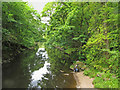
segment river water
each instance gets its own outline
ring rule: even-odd
[[[39,48],[37,52],[33,50],[27,50],[23,52],[16,56],[12,57],[13,60],[9,63],[3,64],[2,67],[2,87],[5,88],[38,88],[76,88],[76,82],[73,76],[73,75],[69,69],[70,68],[63,70],[65,69],[53,68],[53,66],[51,70],[51,68],[52,64],[49,63],[50,59],[48,54],[47,53],[44,48]],[[11,53],[6,53],[9,54]],[[62,63],[61,66],[62,68]],[[56,71],[58,72],[53,72]]]

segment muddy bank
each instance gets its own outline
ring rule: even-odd
[[[91,78],[89,77],[84,75],[83,72],[84,71],[80,72],[74,72],[73,74],[77,83],[77,86],[75,87],[80,88],[94,88],[94,85],[92,83],[94,79],[95,78]]]

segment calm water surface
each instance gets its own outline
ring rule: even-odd
[[[75,88],[76,86],[76,82],[74,78],[72,72],[71,74],[69,70],[64,71],[64,72],[62,71],[58,68],[54,68],[55,69],[59,70],[58,71],[57,73],[55,72],[54,71],[52,67],[52,71],[51,69],[51,65],[53,65],[49,63],[49,56],[45,50],[44,48],[39,48],[37,52],[31,50],[27,50],[18,55],[13,58],[12,62],[5,64],[3,64],[2,69],[3,74],[2,77],[3,77],[2,84],[3,84],[2,87],[5,88],[57,88]],[[10,52],[6,53],[9,54],[9,53]]]

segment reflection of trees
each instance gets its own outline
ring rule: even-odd
[[[7,72],[8,75],[6,80],[9,80],[10,78],[12,79],[8,82],[10,83],[14,82],[14,84],[13,85],[9,84],[8,86],[9,88],[12,87],[18,87],[16,88],[23,87],[32,87],[32,85],[30,85],[31,73],[32,73],[36,70],[38,70],[43,67],[45,62],[47,59],[40,54],[39,56],[36,56],[36,51],[32,50],[26,50],[16,57],[14,58],[17,59],[15,63],[14,61],[13,64],[7,64],[12,66],[14,66],[9,69],[7,69],[7,71],[3,70],[5,71],[3,72]],[[73,80],[73,76],[64,76],[63,73],[59,73],[60,69],[64,69],[62,70],[66,71],[64,67],[63,66],[67,67],[68,66],[64,63],[66,62],[67,58],[67,57],[61,54],[60,53],[62,52],[58,52],[54,50],[49,50],[49,52],[48,52],[50,56],[49,57],[49,62],[51,63],[50,67],[48,64],[47,69],[50,72],[46,74],[44,74],[44,77],[40,80],[35,82],[38,82],[37,86],[35,86],[35,88],[39,87],[39,86],[43,88],[55,88],[56,86],[59,87],[69,87],[71,86],[71,80]],[[63,61],[66,61],[63,63],[64,62],[60,62],[60,59],[64,59]],[[73,84],[75,82],[73,81],[72,81]],[[5,84],[4,87],[6,87]],[[7,73],[3,73],[5,74]],[[4,78],[6,78],[5,76]],[[29,85],[31,86],[28,86]]]
[[[6,87],[10,88],[14,87],[19,88],[27,88],[31,81],[30,82],[31,77],[31,73],[40,68],[43,67],[45,62],[43,58],[42,60],[42,57],[37,57],[36,55],[36,51],[32,50],[34,51],[30,50],[27,50],[23,52],[19,55],[15,57],[15,56],[13,57],[15,61],[12,62],[4,65],[3,74],[3,87],[8,88]]]
[[[53,73],[56,72],[57,72],[61,69],[66,70],[64,69],[69,69],[69,66],[71,62],[70,57],[69,59],[68,55],[65,55],[64,52],[61,51],[55,48],[50,48],[52,49],[46,48],[49,58],[49,62],[51,63],[51,68],[50,69]],[[63,66],[64,66],[64,67],[63,68]]]
[[[3,87],[9,87],[7,88],[13,87],[17,87],[17,88],[21,87],[25,88],[28,87],[29,82],[30,84],[31,73],[40,68],[43,67],[45,62],[43,58],[42,60],[42,57],[39,56],[38,58],[36,55],[36,51],[32,50],[27,50],[23,52],[16,56],[12,57],[14,61],[10,63],[3,65]],[[16,51],[13,52],[9,52],[10,56],[12,54],[12,55],[16,55],[14,54]],[[6,82],[5,83],[6,79],[8,84],[5,84]],[[8,58],[12,59],[10,57]]]
[[[24,53],[22,56],[22,63],[21,64],[24,71],[25,73],[27,69],[29,72],[34,72],[34,71],[39,69],[40,68],[44,66],[45,60],[41,57],[36,56],[36,51],[29,51],[29,50],[25,52]]]
[[[65,76],[64,74],[66,73],[61,73],[60,70],[62,70],[66,72],[69,72],[69,62],[71,61],[68,61],[68,57],[63,53],[56,49],[48,49],[47,47],[47,52],[49,57],[49,61],[51,65],[49,65],[51,66],[47,68],[50,73],[44,74],[44,78],[38,82],[38,86],[45,88],[57,88],[55,87],[64,88],[70,88],[68,87],[76,88],[72,86],[71,85],[72,82],[75,86],[76,82],[75,82],[73,77],[71,73],[69,76]],[[64,62],[61,62],[61,58],[63,61]]]
[[[73,86],[77,83],[73,80],[75,79],[73,77],[71,73],[70,76],[65,76],[64,73],[60,73],[56,75],[49,74],[45,74],[44,77],[45,78],[41,78],[43,79],[37,84],[44,88],[57,88],[55,87],[62,88],[76,88]],[[72,86],[72,84],[73,84],[73,85]]]
[[[5,88],[24,88],[28,87],[28,85],[30,81],[30,76],[25,75],[25,73],[29,73],[27,69],[26,72],[23,72],[22,65],[20,65],[21,61],[22,55],[21,56],[19,55],[16,56],[14,56],[13,59],[15,61],[11,61],[10,63],[3,64],[3,66],[2,73],[3,71],[2,76],[3,76],[2,79],[3,77],[2,82],[2,87]],[[12,54],[16,52],[14,52],[9,52],[9,54]]]

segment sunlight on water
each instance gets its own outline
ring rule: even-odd
[[[44,58],[48,59],[48,55],[46,50],[45,52],[45,48],[39,48],[37,52],[36,51],[36,55],[39,56],[41,53],[42,57],[43,58]]]
[[[32,80],[30,84],[30,85],[34,87],[37,86],[39,85],[37,85],[40,80],[42,80],[42,76],[44,79],[44,74],[50,73],[49,72],[47,69],[49,65],[50,67],[50,62],[49,64],[46,60],[45,63],[43,67],[38,70],[34,71],[31,75],[32,75]],[[36,54],[38,57],[41,53],[42,57],[43,58],[48,59],[48,56],[46,50],[45,52],[45,48],[39,48]],[[46,79],[47,79],[47,78],[46,77]]]
[[[36,51],[28,50],[25,51],[21,53],[17,56],[14,56],[14,61],[12,62],[7,64],[7,63],[3,65],[3,88],[28,88],[28,90],[32,90],[32,88],[56,88],[54,87],[61,88],[75,88],[76,84],[76,83],[72,74],[68,72],[67,73],[65,69],[64,68],[62,72],[61,68],[62,64],[59,64],[59,67],[56,68],[53,64],[54,63],[49,63],[52,58],[49,58],[51,54],[53,57],[55,52],[51,52],[48,58],[48,52],[44,49],[46,48],[39,48],[37,52]],[[54,59],[57,60],[59,60],[59,58]]]

